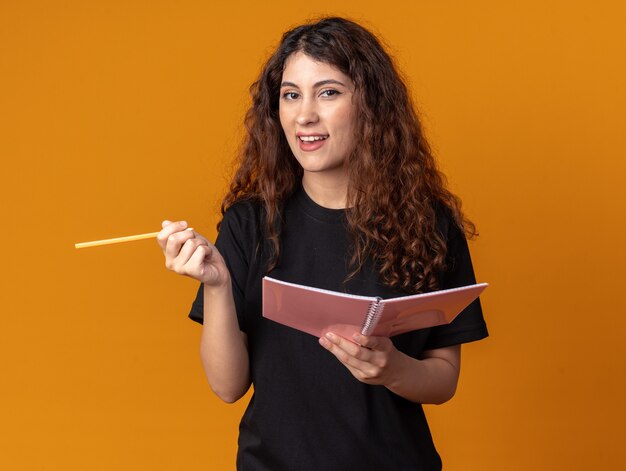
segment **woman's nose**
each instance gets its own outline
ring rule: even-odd
[[[314,100],[305,99],[301,102],[301,106],[299,107],[296,119],[298,125],[305,125],[317,122],[319,118]]]

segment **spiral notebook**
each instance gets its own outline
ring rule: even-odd
[[[484,283],[414,295],[388,299],[354,295],[285,282],[268,277],[263,277],[263,317],[318,337],[329,331],[350,339],[356,331],[365,335],[384,336],[388,337],[415,330],[449,323],[485,290],[488,284]]]

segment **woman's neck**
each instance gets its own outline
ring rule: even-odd
[[[305,173],[302,180],[303,187],[308,196],[316,203],[321,206],[330,209],[343,209],[347,207],[347,193],[348,183],[347,178],[330,179],[326,178],[318,178],[313,174]]]

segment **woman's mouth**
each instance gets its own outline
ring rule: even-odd
[[[325,141],[330,135],[301,135],[296,137],[297,138],[300,149],[304,151],[312,151],[316,150],[320,148],[324,145]]]

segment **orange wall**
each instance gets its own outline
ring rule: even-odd
[[[0,337],[0,469],[232,469],[237,428],[244,404],[225,405],[211,395],[197,356],[200,328],[185,317],[197,284],[166,272],[157,245],[152,241],[74,251],[75,242],[157,230],[163,218],[184,218],[213,238],[217,202],[223,190],[247,101],[247,88],[284,29],[321,13],[349,15],[385,37],[410,83],[442,165],[482,234],[472,247],[479,280],[492,283],[483,300],[492,337],[465,347],[459,392],[451,403],[426,408],[447,470],[525,470],[618,469],[624,466],[624,306],[613,293],[622,291],[626,253],[623,247],[625,204],[624,112],[626,105],[624,7],[622,2],[522,1],[420,2],[333,2],[226,2],[102,1],[70,2],[3,1],[0,5],[0,123],[2,254]]]

